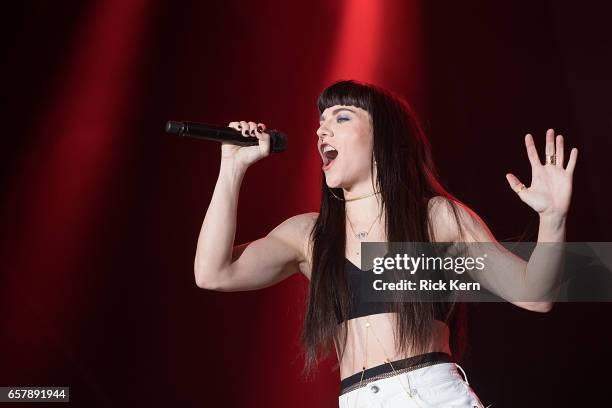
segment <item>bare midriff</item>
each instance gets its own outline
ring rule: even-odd
[[[336,345],[336,351],[340,365],[340,375],[342,380],[352,375],[363,372],[364,365],[367,369],[380,365],[387,364],[388,358],[391,362],[430,352],[444,352],[450,355],[449,338],[449,328],[444,322],[437,320],[432,321],[434,333],[433,339],[425,351],[411,351],[402,354],[396,349],[394,340],[395,322],[395,313],[381,313],[355,318],[341,323],[337,328],[342,329],[341,325],[348,324],[346,348],[341,361],[338,347],[342,345]],[[355,238],[347,226],[347,237],[345,257],[355,266],[361,270],[360,241]],[[380,222],[375,224],[368,236],[368,240],[374,242],[388,242],[383,226],[385,217],[383,216]],[[303,272],[310,279],[312,265],[310,261]],[[369,331],[366,344],[366,322],[370,323]],[[312,259],[311,247],[304,252],[310,255],[307,259]]]
[[[433,320],[434,330],[433,339],[426,351],[420,353],[412,352],[402,354],[395,348],[394,339],[395,313],[380,313],[356,318],[343,322],[338,326],[347,324],[347,339],[345,352],[340,364],[340,375],[342,379],[363,371],[363,367],[370,368],[380,365],[387,364],[387,358],[392,362],[428,352],[444,352],[450,355],[449,340],[449,328],[443,321]],[[338,344],[335,349],[340,360]],[[370,325],[369,329],[365,326],[368,321]],[[366,337],[366,330],[369,331]]]

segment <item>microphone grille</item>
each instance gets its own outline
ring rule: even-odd
[[[269,133],[271,137],[271,152],[284,152],[287,148],[287,136],[283,133],[276,130],[270,130]]]

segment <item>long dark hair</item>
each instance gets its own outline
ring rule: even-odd
[[[434,242],[435,238],[429,213],[429,200],[438,195],[447,199],[442,201],[451,208],[461,237],[463,233],[456,206],[461,203],[445,189],[439,181],[432,157],[430,145],[414,112],[404,99],[388,91],[373,85],[350,80],[337,82],[326,88],[320,95],[317,102],[319,113],[332,106],[339,105],[352,106],[364,109],[371,115],[373,132],[373,154],[371,160],[371,172],[374,190],[379,190],[386,221],[385,228],[389,242]],[[322,186],[320,212],[310,235],[312,254],[312,269],[306,313],[301,339],[305,350],[304,374],[308,375],[318,361],[318,350],[323,347],[323,358],[330,352],[332,343],[338,348],[341,362],[346,346],[347,324],[338,325],[334,308],[338,305],[344,321],[347,317],[351,295],[345,271],[345,248],[346,242],[345,209],[344,202],[334,198],[322,174]],[[395,340],[401,354],[411,350],[424,353],[433,336],[432,321],[440,304],[414,300],[413,302],[393,302],[391,311],[398,313],[395,328]],[[456,303],[446,303],[446,323],[453,317],[450,325],[455,341],[461,333],[455,332],[465,325],[457,325],[457,317],[465,316],[462,309],[457,313]],[[343,189],[334,187],[334,194],[343,198]],[[374,181],[374,160],[377,165],[377,175]]]

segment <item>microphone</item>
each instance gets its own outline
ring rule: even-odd
[[[241,146],[254,146],[259,144],[259,139],[252,137],[246,137],[239,131],[229,127],[223,127],[214,125],[185,121],[181,122],[173,121],[168,121],[165,128],[166,132],[172,134],[185,137],[191,137],[204,140],[218,141]],[[270,135],[270,152],[282,152],[286,150],[287,146],[287,138],[285,134],[275,130],[266,130],[264,131]]]

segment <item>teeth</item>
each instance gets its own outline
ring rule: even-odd
[[[334,151],[337,150],[332,147],[333,146],[327,145],[325,145],[323,149],[323,151],[324,153],[330,151]]]

